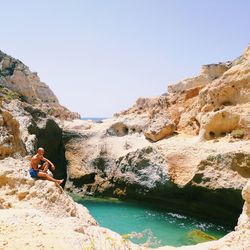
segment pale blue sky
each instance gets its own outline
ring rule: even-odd
[[[175,82],[198,73],[202,64],[231,60],[240,55],[246,47],[250,41],[250,0],[126,0],[120,1],[116,0],[34,0],[1,0],[0,5],[0,49],[6,53],[21,60],[40,76],[41,80],[48,84],[55,93],[62,104],[86,117],[109,117],[114,113],[132,106],[138,97],[146,97],[159,95],[166,92],[167,84]]]

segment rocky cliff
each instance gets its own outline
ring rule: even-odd
[[[250,207],[250,182],[249,180],[247,184],[244,188],[242,192],[242,195],[245,201],[242,213],[239,218],[238,223],[234,231],[228,234],[224,237],[219,240],[190,246],[186,246],[180,247],[177,249],[184,250],[237,250],[246,250],[250,248],[250,215],[249,211]],[[169,247],[161,247],[157,249],[160,250],[169,250]],[[178,248],[174,248],[172,249],[176,249]]]
[[[70,111],[66,108],[60,105],[57,98],[49,87],[49,86],[42,82],[40,80],[36,72],[31,72],[27,66],[20,61],[9,56],[1,51],[0,52],[0,90],[8,99],[18,98],[22,101],[24,101],[55,117],[62,119],[71,119],[80,118],[80,115],[76,113]]]
[[[71,121],[76,115],[60,105],[57,99],[47,85],[41,83],[38,77],[19,61],[0,52],[0,222],[0,249],[7,249],[99,249],[138,249],[146,249],[128,242],[109,230],[99,227],[84,207],[76,204],[56,184],[45,181],[31,179],[27,173],[29,166],[29,158],[40,145],[45,148],[47,157],[51,159],[57,167],[55,178],[67,178],[66,190],[82,194],[112,196],[153,201],[172,210],[190,214],[233,226],[237,225],[234,231],[220,240],[189,247],[181,247],[181,249],[250,249],[250,197],[249,181],[250,173],[249,111],[250,67],[250,45],[241,57],[232,62],[204,65],[199,76],[189,78],[169,87],[168,93],[155,98],[139,98],[134,106],[101,123],[77,120]],[[160,249],[176,249],[172,247],[164,247]]]
[[[193,135],[199,134],[201,139],[212,139],[215,137],[223,137],[235,130],[242,129],[242,137],[249,138],[249,101],[250,77],[249,73],[250,65],[250,46],[248,46],[242,56],[231,62],[207,65],[203,66],[200,75],[195,77],[186,79],[174,85],[169,85],[167,94],[154,98],[140,98],[133,107],[125,111],[118,113],[117,116],[135,115],[140,116],[147,120],[147,128],[143,128],[144,135],[153,141],[157,141],[175,132]],[[166,130],[167,127],[172,128]]]
[[[51,116],[48,116],[42,111],[25,102],[22,102],[17,99],[9,100],[2,96],[2,102],[0,108],[0,132],[1,130],[0,139],[0,160],[10,156],[16,158],[33,155],[39,146],[46,148],[45,156],[52,160],[57,167],[54,174],[56,178],[66,179],[67,175],[65,153],[65,148],[62,139],[62,130]]]
[[[77,204],[65,193],[61,187],[52,182],[32,179],[28,174],[30,158],[40,146],[45,148],[45,156],[51,160],[57,167],[53,177],[67,180],[67,174],[65,154],[65,146],[63,140],[63,132],[57,123],[61,120],[70,120],[78,116],[60,105],[57,99],[48,86],[40,82],[39,78],[18,60],[12,58],[1,52],[0,59],[0,176],[0,249],[80,249],[122,249],[145,249],[133,244],[107,229],[98,226],[85,207]]]
[[[180,211],[193,214],[232,225],[236,225],[237,219],[241,212],[243,203],[241,192],[250,176],[250,144],[249,140],[250,122],[249,118],[250,60],[250,45],[245,51],[242,56],[231,62],[212,64],[203,66],[200,76],[187,79],[169,87],[167,94],[152,98],[139,98],[133,107],[125,111],[118,113],[111,119],[106,120],[99,124],[81,121],[65,122],[61,125],[64,131],[69,180],[68,189],[89,194],[115,196],[126,198],[133,198],[153,201]]]
[[[137,246],[124,239],[119,235],[107,229],[99,227],[95,221],[84,207],[75,203],[69,196],[65,194],[62,188],[51,182],[39,180],[36,181],[30,178],[27,172],[30,163],[25,159],[20,159],[6,158],[0,161],[0,230],[1,234],[0,241],[0,249],[67,249],[72,248],[77,250],[84,249],[116,249],[114,250],[138,249],[145,250],[150,248]],[[199,244],[195,246],[180,247],[179,249],[200,249],[204,250],[235,249],[248,249],[250,245],[249,232],[250,234],[250,183],[248,182],[242,193],[245,203],[236,230],[217,241]],[[160,250],[168,250],[177,248],[165,246],[158,249]]]
[[[107,229],[99,227],[85,207],[77,204],[66,194],[61,187],[52,182],[40,180],[34,180],[28,176],[29,161],[25,160],[9,158],[0,161],[0,248],[8,250],[28,249],[32,250],[37,249],[57,249],[64,250],[73,249],[77,250],[88,249],[119,249],[123,250],[130,249],[144,249],[125,240],[119,235]]]

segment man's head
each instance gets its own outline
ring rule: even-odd
[[[41,157],[43,157],[44,153],[44,149],[40,147],[39,149],[38,147],[37,154]]]

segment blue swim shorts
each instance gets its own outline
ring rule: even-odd
[[[36,171],[32,168],[30,168],[29,171],[31,177],[34,178],[38,178],[38,171]]]

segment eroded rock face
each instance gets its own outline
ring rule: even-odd
[[[238,151],[223,154],[219,154],[214,156],[210,156],[206,159],[200,162],[197,170],[192,180],[192,184],[195,185],[212,189],[227,188],[231,189],[233,186],[235,190],[242,190],[245,185],[246,185],[247,181],[250,177],[250,154],[243,152]]]
[[[149,122],[149,123],[145,131],[144,132],[145,137],[155,142],[167,137],[173,134],[175,130],[175,125],[173,122],[166,118],[162,118],[158,119],[155,119]]]
[[[1,123],[0,128],[1,133],[0,152],[0,159],[3,159],[9,156],[13,156],[17,158],[35,154],[38,147],[44,147],[45,151],[45,156],[55,164],[56,168],[54,175],[56,178],[65,179],[66,181],[67,175],[64,143],[62,139],[62,130],[53,119],[48,117],[44,112],[18,100],[13,100],[11,101],[2,103],[0,118]]]
[[[226,72],[222,76],[222,77],[214,81],[211,85],[206,87],[201,93],[200,97],[200,101],[201,107],[208,104],[212,104],[215,108],[222,105],[231,105],[242,104],[246,103],[250,101],[249,93],[250,89],[250,75],[249,71],[250,67],[250,57],[249,53],[250,49],[249,45],[242,57],[241,62],[231,68]]]
[[[249,57],[250,46],[248,46],[241,59],[237,64],[232,67],[226,72],[218,79],[214,81],[209,85],[204,88],[200,93],[199,98],[199,106],[200,110],[204,113],[204,117],[208,115],[205,113],[212,113],[213,111],[220,110],[232,113],[230,121],[227,121],[229,125],[225,125],[223,129],[227,126],[229,128],[225,130],[232,130],[234,126],[240,129],[244,129],[247,135],[249,135],[250,128],[249,113],[248,109],[250,100],[249,98],[250,94],[250,55]],[[215,130],[220,131],[222,126],[220,122],[215,121],[215,123],[213,126]],[[205,134],[202,132],[207,140],[209,138],[205,132]],[[205,126],[209,126],[210,121],[209,120]],[[202,112],[199,116],[202,117]]]
[[[62,131],[55,121],[51,119],[45,119],[35,123],[37,124],[33,124],[28,127],[30,134],[32,134],[36,135],[37,141],[37,143],[36,148],[43,147],[45,150],[45,157],[51,160],[55,165],[56,166],[55,177],[59,179],[64,179],[67,177],[66,164],[65,154],[65,150],[62,137]]]
[[[242,196],[245,201],[244,208],[243,206],[243,211],[239,219],[238,224],[236,230],[238,230],[245,229],[250,230],[250,181],[248,181],[248,182],[245,186],[242,191]],[[250,245],[250,240],[249,239],[248,244]]]
[[[134,187],[136,186],[144,191],[149,190],[165,183],[168,181],[167,169],[163,167],[167,165],[165,159],[151,147],[147,147],[137,151],[129,153],[123,157],[120,158],[117,162],[117,168],[112,173],[107,172],[106,175],[110,177],[111,173],[113,176],[113,181],[119,183],[123,183],[125,187],[133,186]]]
[[[226,133],[230,133],[235,129],[238,127],[240,119],[240,115],[225,111],[226,110],[223,110],[215,112],[210,112],[201,116],[201,118],[199,122],[200,124],[200,136],[203,138],[208,139],[212,139],[225,135]]]
[[[49,86],[42,82],[36,73],[29,70],[29,68],[20,61],[11,57],[0,51],[0,87],[3,88],[4,87],[13,91],[19,94],[19,98],[23,101],[25,101],[37,107],[47,113],[57,118],[71,120],[76,118],[80,118],[79,114],[71,112],[66,108],[60,105],[57,98],[49,87]],[[11,98],[15,98],[13,95]]]
[[[116,116],[122,116],[130,114],[134,114],[141,115],[145,114],[148,115],[149,118],[153,118],[155,114],[158,114],[164,112],[164,111],[169,105],[168,99],[165,95],[153,98],[140,98],[138,99],[133,107],[129,109],[116,114]]]
[[[196,214],[219,221],[235,224],[241,210],[243,202],[240,193],[247,180],[249,174],[248,163],[250,148],[249,142],[243,141],[234,141],[230,144],[226,141],[200,141],[198,136],[194,137],[180,135],[176,135],[153,143],[145,138],[142,133],[132,131],[130,126],[132,122],[132,115],[107,120],[100,124],[93,124],[92,128],[81,126],[76,129],[67,125],[66,133],[70,133],[72,138],[66,141],[66,158],[68,162],[69,183],[66,185],[69,190],[87,194],[127,197],[157,202],[171,206],[178,211]],[[129,133],[122,136],[107,133],[108,129],[117,124],[126,124]],[[193,204],[188,207],[184,204]],[[228,207],[232,207],[225,212]],[[184,206],[186,211],[182,210]]]
[[[107,132],[108,134],[118,136],[124,136],[128,134],[129,130],[127,126],[123,123],[122,122],[118,122],[114,124],[107,130]]]
[[[175,84],[171,85],[168,86],[168,91],[171,92],[179,92],[194,88],[205,86],[214,80],[218,78],[224,74],[231,66],[231,61],[226,63],[210,64],[202,66],[202,68],[200,73],[197,77],[188,78],[179,82]]]
[[[69,178],[68,189],[82,194],[111,195],[147,200],[167,205],[176,211],[193,214],[234,225],[241,210],[243,202],[240,192],[249,179],[249,157],[250,147],[248,134],[250,125],[249,102],[249,47],[241,58],[235,61],[213,65],[208,65],[203,68],[200,76],[185,80],[169,88],[169,93],[155,98],[140,98],[132,108],[117,114],[115,118],[106,121],[101,124],[86,123],[82,121],[60,122],[63,132],[49,115],[60,118],[74,117],[50,98],[31,105],[33,92],[25,88],[29,97],[26,104],[14,100],[23,98],[22,93],[4,92],[3,111],[0,118],[0,128],[2,128],[2,144],[13,147],[12,134],[19,129],[18,141],[23,143],[27,153],[32,153],[38,145],[49,149],[49,158],[61,167],[64,163],[64,144],[65,144]],[[48,185],[41,181],[33,183],[21,178],[24,173],[17,168],[20,181],[16,181],[13,171],[5,171],[0,177],[1,208],[17,209],[16,204],[21,208],[24,204],[46,211],[51,206],[57,217],[56,209],[66,203],[66,208],[62,213],[67,217],[77,217],[77,210],[53,192],[53,183]],[[245,205],[236,231],[230,234],[220,241],[213,243],[197,245],[197,249],[222,249],[226,245],[230,247],[241,246],[248,250],[249,242],[248,184],[243,191]],[[30,73],[24,66],[3,60],[4,55],[1,59],[0,85],[5,86],[11,81],[15,84],[24,84],[24,79],[35,82],[40,80],[34,76],[29,78]],[[10,231],[11,226],[4,218],[11,218],[11,213],[4,212],[4,217],[0,216],[1,224],[7,225],[6,238]],[[243,130],[243,137],[232,138],[232,133],[238,129]],[[80,226],[76,231],[81,233],[87,230],[88,240],[95,234]],[[33,191],[33,185],[45,192],[45,198]],[[17,166],[28,164],[17,160]],[[28,219],[21,212],[19,218]],[[169,136],[176,130],[179,135]],[[70,228],[65,231],[75,235]],[[39,90],[35,95],[46,93]],[[1,167],[7,162],[0,161]],[[22,187],[16,192],[17,185]],[[40,85],[33,85],[40,89]],[[64,220],[59,222],[63,226]],[[66,171],[63,167],[60,172]],[[34,214],[38,217],[42,214]]]
[[[178,83],[168,87],[168,93],[158,97],[150,98],[139,98],[134,106],[127,110],[118,113],[117,116],[121,118],[130,115],[147,117],[149,123],[153,124],[153,122],[158,123],[162,130],[164,126],[160,125],[162,120],[169,119],[169,124],[175,124],[175,130],[179,133],[184,133],[190,135],[196,135],[200,134],[200,138],[204,140],[223,137],[236,129],[241,129],[245,130],[245,134],[244,139],[250,139],[250,122],[249,118],[250,92],[249,71],[250,66],[249,45],[242,56],[231,62],[205,65],[202,69],[200,75],[195,77],[186,79]],[[226,117],[219,116],[222,114],[227,114]],[[213,134],[209,135],[210,131]],[[158,141],[158,138],[153,139]]]
[[[120,133],[124,135],[127,132],[143,132],[146,138],[152,141],[158,141],[168,136],[173,134],[176,128],[175,121],[172,121],[170,117],[166,112],[169,105],[168,98],[164,96],[159,97],[150,99],[151,98],[139,98],[134,106],[130,109],[117,114],[115,115],[118,117],[124,117],[124,124],[126,132]],[[130,119],[130,122],[126,121]],[[131,124],[134,123],[134,125]]]
[[[41,82],[39,78],[36,73],[32,73],[27,66],[25,66],[22,62],[11,57],[7,55],[0,51],[0,68],[1,82],[0,80],[1,85],[21,94],[28,100],[26,101],[33,103],[38,99],[43,102],[48,102],[55,103],[59,104],[58,99],[46,84]]]
[[[19,122],[15,119],[14,118],[10,112],[4,111],[0,108],[0,159],[16,154],[21,154],[19,155],[24,156],[26,152],[26,150],[21,140],[20,135]]]
[[[233,249],[242,250],[249,249],[250,247],[250,240],[249,236],[250,230],[249,226],[250,224],[250,215],[248,211],[250,206],[249,200],[250,186],[250,181],[249,181],[242,191],[242,195],[245,201],[242,213],[239,219],[238,224],[234,231],[228,234],[219,240],[202,243],[190,246],[184,246],[175,248],[173,249],[190,250],[225,250],[225,249],[229,250]],[[166,250],[170,249],[166,246],[158,248],[158,250]]]
[[[0,248],[5,250],[10,249],[70,249],[73,245],[76,250],[87,248],[102,249],[103,245],[108,249],[146,249],[123,240],[121,236],[107,229],[99,227],[86,208],[74,202],[69,196],[65,194],[61,187],[52,182],[41,180],[35,180],[29,177],[28,171],[29,167],[29,162],[25,160],[21,160],[9,158],[0,161],[0,206],[1,210],[0,217],[0,229],[1,233],[0,242]]]

